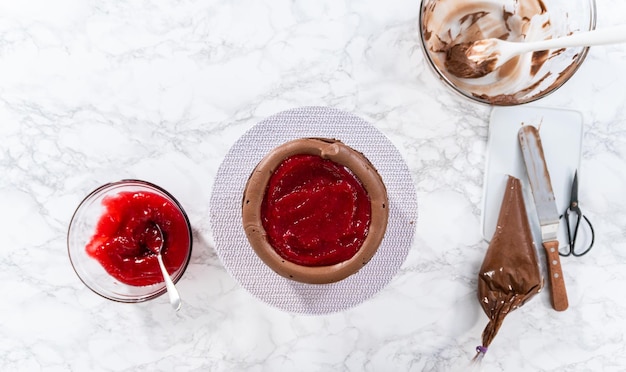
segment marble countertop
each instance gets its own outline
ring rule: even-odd
[[[477,274],[488,244],[481,236],[481,213],[491,107],[474,103],[458,96],[437,80],[425,63],[418,38],[418,1],[206,1],[104,2],[32,0],[0,3],[0,224],[3,238],[0,259],[0,371],[468,371],[487,319],[476,298]],[[362,304],[341,312],[317,316],[286,313],[256,299],[229,274],[218,258],[209,221],[209,201],[215,176],[222,160],[236,140],[261,120],[283,110],[310,105],[335,107],[366,119],[387,136],[405,158],[415,183],[418,207],[416,235],[405,263],[387,286]],[[623,287],[626,280],[626,122],[626,46],[593,47],[581,69],[561,90],[531,105],[576,110],[583,116],[580,204],[596,228],[596,243],[589,256],[562,259],[571,305],[565,313],[552,311],[547,290],[509,316],[480,366],[485,371],[622,371],[626,365],[626,296]],[[165,296],[137,305],[115,303],[97,296],[82,284],[69,263],[66,245],[67,226],[77,205],[96,186],[124,178],[139,178],[159,184],[178,197],[188,214],[194,229],[193,259],[178,286],[184,301],[182,311],[173,313]],[[608,0],[597,2],[598,28],[621,23],[626,2]]]

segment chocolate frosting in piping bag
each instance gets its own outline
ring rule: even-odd
[[[543,282],[535,246],[528,221],[520,180],[509,175],[507,182],[495,232],[490,242],[478,276],[478,299],[485,313],[489,317],[489,321],[482,334],[482,345],[477,347],[477,354],[474,360],[482,358],[496,335],[505,317],[512,311],[520,307],[541,290]]]

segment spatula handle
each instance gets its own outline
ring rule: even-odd
[[[545,250],[547,259],[547,264],[551,287],[551,300],[554,309],[558,311],[565,311],[568,307],[568,299],[558,250],[559,240],[554,240],[542,243]]]

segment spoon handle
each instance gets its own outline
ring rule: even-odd
[[[157,253],[157,259],[164,278],[164,280],[169,297],[171,305],[176,311],[180,310],[181,306],[181,300],[178,292],[170,276],[167,271],[163,262],[162,255]]]
[[[540,50],[555,49],[567,47],[603,45],[626,42],[626,25],[621,25],[608,28],[594,30],[576,33],[563,37],[546,40],[523,43],[519,43],[523,46],[524,52]]]

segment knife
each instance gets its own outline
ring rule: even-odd
[[[551,299],[553,308],[558,311],[562,311],[568,309],[568,299],[559,256],[557,233],[560,220],[552,187],[549,173],[547,168],[540,136],[537,129],[530,125],[524,125],[518,132],[519,140],[532,192],[541,229],[542,243],[546,253],[548,271],[551,287]]]

